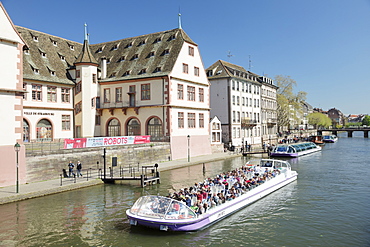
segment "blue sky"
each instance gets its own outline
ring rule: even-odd
[[[288,75],[298,83],[295,91],[307,91],[307,102],[313,106],[327,110],[334,107],[346,114],[370,114],[370,0],[230,0],[226,1],[214,0],[183,1],[177,0],[106,1],[86,0],[31,0],[1,0],[14,24],[83,43],[84,22],[88,23],[88,30],[90,34],[90,43],[94,44],[177,28],[179,8],[182,15],[182,27],[191,38],[199,45],[205,68],[220,59],[239,65],[255,73],[273,78],[277,75]],[[228,57],[229,51],[232,56]]]

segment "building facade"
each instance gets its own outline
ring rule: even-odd
[[[211,84],[211,117],[216,116],[219,118],[222,124],[222,141],[229,146],[241,147],[247,145],[254,147],[261,147],[263,143],[268,139],[268,133],[272,134],[274,125],[267,123],[268,119],[272,120],[276,115],[276,103],[271,103],[273,97],[275,97],[274,102],[276,102],[276,88],[269,79],[264,82],[258,75],[246,70],[242,67],[223,61],[219,60],[206,70],[208,78]],[[262,102],[267,103],[263,107]],[[269,93],[274,90],[275,93]],[[267,94],[262,96],[263,92]],[[262,113],[265,115],[262,119]]]

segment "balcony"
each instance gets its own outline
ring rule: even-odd
[[[241,118],[241,128],[245,129],[246,128],[252,128],[256,126],[257,124],[257,120],[253,120],[249,118]]]
[[[277,124],[277,119],[275,118],[268,118],[267,120],[267,124],[268,126],[272,126]]]

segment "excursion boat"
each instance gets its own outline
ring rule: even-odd
[[[302,142],[300,143],[284,144],[280,144],[278,145],[271,151],[270,156],[273,157],[296,157],[309,154],[314,152],[321,151],[321,147],[312,142]]]
[[[324,145],[323,136],[319,135],[312,135],[314,136],[310,136],[309,139],[312,143],[313,142],[318,145]]]
[[[247,162],[245,167],[253,169],[257,167],[262,171],[275,175],[267,179],[262,183],[257,184],[242,192],[239,196],[209,208],[203,214],[198,214],[184,203],[172,198],[153,195],[143,196],[138,199],[131,208],[125,212],[132,226],[143,226],[164,231],[195,231],[203,229],[267,195],[296,180],[298,175],[296,171],[291,171],[291,166],[287,161],[271,159],[262,159],[258,160],[252,160]],[[212,193],[223,193],[218,185],[210,186]],[[233,183],[229,183],[229,189]]]
[[[323,136],[323,141],[327,143],[335,143],[338,139],[338,137],[334,135],[327,135]]]

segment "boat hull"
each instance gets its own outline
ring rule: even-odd
[[[221,205],[209,210],[208,213],[204,214],[198,218],[186,220],[161,220],[144,218],[130,213],[130,210],[127,210],[126,213],[131,225],[138,225],[169,231],[195,231],[203,229],[237,211],[260,199],[292,182],[296,180],[298,175],[295,171],[291,171],[289,175],[285,174],[281,174],[274,178],[269,180],[253,189],[238,197]]]

